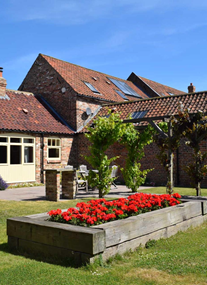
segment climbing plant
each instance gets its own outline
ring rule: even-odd
[[[137,192],[137,191],[140,186],[140,185],[144,183],[146,179],[147,173],[151,171],[153,169],[148,169],[141,171],[141,165],[140,161],[141,159],[144,155],[144,147],[152,142],[152,136],[149,128],[147,128],[140,132],[135,129],[134,125],[131,122],[130,124],[126,124],[124,130],[122,137],[121,142],[126,148],[128,152],[127,156],[126,161],[125,167],[121,169],[127,187],[132,188],[132,192]]]
[[[107,117],[99,117],[95,119],[92,126],[87,128],[89,132],[85,134],[85,135],[91,143],[90,147],[89,145],[90,154],[89,156],[85,156],[85,158],[96,172],[89,170],[89,182],[92,187],[96,186],[99,191],[99,197],[101,198],[109,192],[112,183],[114,179],[111,176],[111,172],[112,170],[109,165],[119,157],[115,156],[109,159],[106,153],[107,149],[116,142],[119,141],[122,136],[124,127],[118,113],[114,113],[109,110],[109,113]]]

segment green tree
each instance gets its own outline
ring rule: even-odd
[[[118,156],[113,157],[109,159],[106,154],[106,150],[112,145],[116,142],[119,141],[122,136],[123,130],[123,126],[122,121],[119,114],[109,111],[108,117],[99,117],[93,121],[93,127],[87,127],[88,131],[85,135],[91,143],[90,147],[89,147],[91,155],[84,158],[89,162],[93,169],[98,170],[95,172],[91,170],[89,172],[89,182],[92,187],[96,186],[99,190],[99,197],[101,198],[105,195],[110,191],[111,184],[115,178],[111,178],[111,173],[112,169],[110,168],[110,164],[118,158]]]
[[[126,160],[125,168],[122,168],[121,170],[123,174],[124,179],[127,186],[128,187],[132,189],[132,192],[137,192],[137,191],[141,184],[145,183],[147,173],[151,171],[153,169],[147,169],[142,171],[140,170],[141,166],[141,163],[139,162],[144,155],[144,147],[152,142],[152,136],[150,131],[149,128],[147,128],[140,132],[137,131],[132,123],[128,124],[126,124],[124,130],[122,137],[121,143],[125,146],[128,152],[128,154]]]

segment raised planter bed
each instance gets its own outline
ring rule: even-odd
[[[47,257],[73,258],[76,264],[83,264],[93,262],[95,258],[101,255],[104,261],[118,253],[121,254],[129,250],[134,250],[141,245],[143,245],[151,239],[167,238],[175,234],[179,231],[184,231],[191,226],[197,226],[204,222],[207,218],[207,201],[185,202],[183,204],[127,218],[123,220],[119,220],[91,227],[83,227],[47,221],[48,217],[46,213],[21,217],[11,218],[7,220],[7,227],[8,243],[10,247],[30,254],[36,254]]]

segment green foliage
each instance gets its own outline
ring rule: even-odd
[[[137,162],[132,163],[129,159],[128,157],[127,160],[125,168],[123,168],[121,169],[123,174],[124,179],[127,187],[133,190],[131,191],[133,192],[137,192],[137,191],[140,186],[140,185],[144,184],[147,175],[152,169],[143,170],[143,171],[140,170],[141,164]]]
[[[162,131],[163,132],[162,134],[156,130],[154,131],[153,135],[153,139],[154,141],[157,145],[159,149],[159,152],[157,156],[167,173],[167,178],[166,191],[169,195],[173,193],[173,159],[175,150],[179,147],[180,143],[180,133],[177,131],[175,131],[175,126],[174,119],[172,116],[169,120],[169,123],[163,122],[159,123],[158,126]],[[169,126],[170,124],[170,128],[169,130]]]
[[[194,162],[188,165],[184,168],[186,172],[189,176],[190,178],[192,187],[199,191],[201,181],[202,181],[204,177],[207,173],[207,164],[206,166],[205,161],[207,154],[207,153],[202,154],[201,151],[198,151],[195,155],[195,153],[193,154],[194,158]]]
[[[175,123],[175,131],[180,133],[180,134],[187,139],[186,144],[192,148],[194,153],[193,152],[194,161],[188,165],[184,168],[186,172],[190,178],[192,187],[196,189],[197,195],[201,195],[200,183],[204,178],[207,173],[207,165],[205,165],[206,158],[207,156],[207,152],[201,152],[200,148],[200,144],[202,140],[207,138],[207,123],[206,119],[203,114],[199,111],[195,114],[190,114],[188,109],[184,110],[180,106],[179,114],[178,118],[174,119]]]
[[[104,264],[104,267],[93,264],[76,268],[69,266],[68,262],[63,261],[63,256],[60,261],[55,258],[42,262],[43,258],[42,252],[40,252],[40,259],[33,259],[19,254],[9,250],[6,232],[6,222],[9,217],[14,217],[47,212],[55,207],[64,209],[75,206],[77,200],[66,201],[62,202],[42,201],[24,201],[22,202],[1,200],[0,212],[0,285],[6,285],[10,284],[21,285],[23,284],[28,285],[56,284],[75,285],[95,284],[99,285],[104,284],[122,284],[126,285],[139,284],[145,285],[160,284],[166,284],[170,285],[181,284],[187,285],[206,284],[207,276],[207,222],[198,227],[189,229],[185,232],[181,232],[167,239],[163,239],[156,241],[156,246],[147,249],[141,247],[135,252],[125,254],[122,259],[119,255],[110,259],[111,263]]]
[[[137,192],[138,189],[140,185],[144,183],[146,179],[147,173],[151,171],[153,169],[142,170],[144,171],[140,171],[141,165],[138,161],[144,156],[144,147],[152,142],[152,136],[149,128],[147,128],[141,132],[138,132],[135,128],[133,124],[126,124],[125,127],[122,138],[121,143],[125,146],[128,151],[128,155],[127,155],[125,168],[122,168],[121,170],[123,174],[124,179],[127,186],[128,187],[132,189],[132,192]]]
[[[156,244],[156,240],[152,239],[154,240],[149,240],[147,243],[146,241],[145,248],[150,248],[155,246]]]
[[[92,170],[89,171],[89,176],[88,181],[89,179],[89,185],[92,187],[97,187],[99,190],[99,198],[101,198],[107,194],[110,190],[111,185],[114,180],[114,178],[111,178],[111,175],[112,169],[109,167],[112,161],[116,160],[119,157],[117,156],[110,159],[109,160],[108,156],[103,154],[100,158],[99,160],[94,159],[94,161],[92,162],[93,157],[88,157],[86,158],[90,164],[90,160],[91,162],[92,167],[93,167],[98,171],[96,172],[95,172]],[[93,163],[95,161],[97,161],[97,164]]]
[[[94,127],[88,127],[88,131],[85,135],[91,143],[90,147],[89,147],[91,155],[84,158],[89,162],[93,169],[97,170],[97,172],[89,171],[89,182],[92,187],[96,186],[99,190],[99,197],[101,198],[105,195],[110,191],[111,184],[115,178],[111,178],[111,173],[112,169],[109,168],[110,164],[118,158],[118,156],[109,159],[105,152],[112,145],[116,142],[119,141],[122,136],[123,132],[123,126],[122,121],[119,114],[113,113],[109,110],[109,118],[103,117],[98,117],[94,122]]]
[[[168,125],[166,122],[162,122],[157,125],[161,128],[159,129],[163,130],[163,131],[166,136],[162,136],[156,131],[154,132],[153,137],[154,142],[156,143],[160,151],[158,155],[157,156],[160,161],[165,168],[168,173],[169,170],[170,162],[169,155],[169,151],[173,153],[179,146],[180,144],[180,138],[179,134],[174,132],[174,124],[173,127],[173,135],[171,136],[168,135]]]

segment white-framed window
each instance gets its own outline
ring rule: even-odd
[[[35,139],[31,137],[25,137],[15,136],[11,135],[11,136],[0,135],[0,165],[14,165],[29,164],[33,164],[34,162],[34,158],[35,152],[34,154],[35,144]]]
[[[8,164],[8,137],[0,137],[0,164]]]
[[[48,151],[47,156],[48,160],[60,160],[61,158],[61,144],[60,139],[54,138],[48,138]]]

